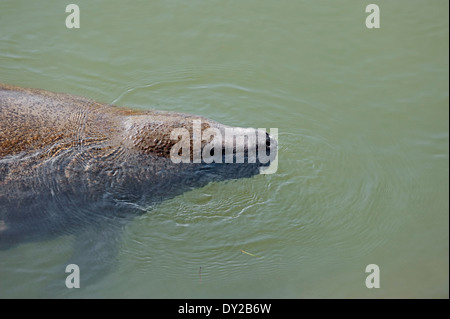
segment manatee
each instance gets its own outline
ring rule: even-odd
[[[80,255],[91,249],[97,259],[107,259],[104,255],[114,251],[111,242],[117,243],[117,234],[131,218],[149,211],[150,207],[192,189],[203,186],[213,181],[221,181],[254,176],[263,167],[271,163],[249,160],[249,149],[256,149],[258,153],[263,152],[273,160],[277,145],[275,140],[265,132],[250,128],[244,128],[235,131],[244,134],[252,132],[260,138],[252,139],[246,138],[247,143],[243,152],[245,159],[244,163],[193,161],[195,136],[189,145],[189,162],[174,162],[170,152],[180,140],[170,136],[174,129],[181,128],[194,136],[194,123],[200,123],[201,131],[212,129],[224,134],[228,126],[206,118],[190,114],[151,110],[136,110],[97,102],[91,99],[67,94],[0,84],[0,249],[5,249],[24,242],[46,240],[62,235],[73,235]],[[220,146],[224,150],[231,147],[236,154],[238,150],[232,140],[223,139]],[[203,148],[210,145],[206,139],[196,144]]]

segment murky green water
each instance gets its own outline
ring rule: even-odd
[[[67,263],[73,238],[66,236],[48,242],[30,243],[0,253],[0,297],[86,297],[203,298],[418,297],[449,297],[449,107],[448,39],[449,33],[448,1],[373,1],[380,6],[381,29],[367,29],[365,8],[371,1],[197,1],[76,1],[81,11],[80,29],[66,29],[65,1],[4,1],[0,3],[0,82],[82,95],[104,102],[145,109],[154,108],[200,114],[229,125],[279,128],[279,167],[277,173],[223,183],[214,183],[165,202],[129,224],[123,235],[116,266],[96,282],[71,291],[63,286],[66,274],[55,271]],[[368,289],[365,284],[367,265],[375,263],[380,269],[380,289]]]

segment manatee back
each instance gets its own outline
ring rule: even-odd
[[[42,150],[52,146],[59,145],[63,147],[68,147],[86,139],[102,139],[106,136],[101,127],[88,125],[89,121],[100,116],[98,110],[110,107],[86,98],[60,93],[56,93],[35,89],[28,89],[0,84],[0,158],[9,155],[14,155],[24,152],[31,153],[38,150]],[[106,125],[110,121],[104,121]],[[101,121],[94,121],[100,124]]]

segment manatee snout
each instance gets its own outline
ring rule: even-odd
[[[278,143],[275,137],[271,135],[267,132],[264,131],[260,133],[263,138],[265,138],[265,143],[263,140],[260,145],[258,142],[256,149],[257,147],[257,152],[265,153],[268,157],[269,160],[268,163],[272,162],[276,157],[278,149]]]
[[[222,137],[222,151],[224,155],[225,163],[233,162],[234,163],[254,163],[264,166],[268,166],[276,157],[278,149],[278,144],[276,138],[263,129],[232,127],[223,125],[221,129]]]
[[[238,164],[247,163],[263,165],[268,165],[275,159],[277,151],[277,140],[263,129],[236,127],[230,126],[202,117],[188,114],[169,112],[162,114],[153,112],[143,116],[132,116],[125,121],[127,134],[133,146],[138,152],[170,158],[173,163],[204,163],[208,164],[213,163],[233,163]]]

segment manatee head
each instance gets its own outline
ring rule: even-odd
[[[261,129],[231,127],[203,117],[187,114],[159,111],[138,111],[104,104],[80,97],[34,89],[27,89],[0,84],[0,248],[7,247],[16,243],[59,234],[72,234],[78,229],[87,225],[96,232],[105,220],[127,219],[137,213],[147,212],[155,204],[211,182],[250,177],[257,174],[274,160],[277,150],[277,141]]]
[[[194,188],[203,186],[210,182],[250,177],[259,173],[261,169],[268,166],[275,158],[277,150],[277,141],[265,131],[261,129],[234,127],[225,125],[203,117],[187,114],[171,112],[151,111],[144,114],[127,116],[122,122],[123,128],[119,136],[120,145],[115,148],[122,148],[121,154],[114,161],[117,171],[110,171],[109,181],[115,185],[108,188],[109,193],[123,200],[128,196],[130,200],[141,205],[151,204],[160,200],[172,197]],[[98,163],[101,167],[104,163]]]

